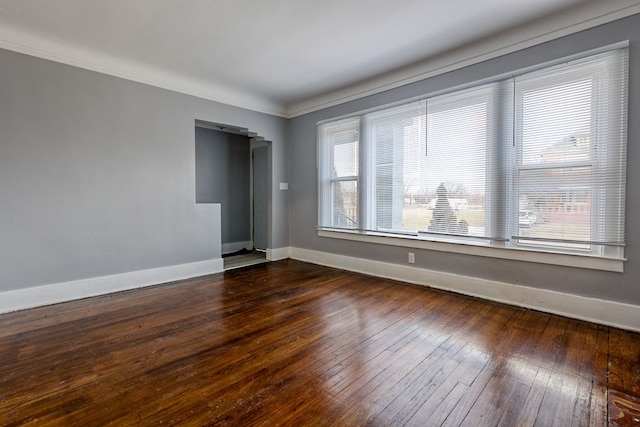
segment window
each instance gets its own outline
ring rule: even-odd
[[[487,159],[495,149],[492,145],[493,117],[496,113],[493,99],[499,86],[491,84],[373,113],[363,117],[367,146],[372,149],[367,164],[374,165],[369,182],[373,189],[370,193],[372,213],[368,229],[418,235],[454,235],[484,237],[491,237],[491,186],[486,183],[492,179],[488,174]]]
[[[320,173],[321,179],[323,180],[320,207],[321,223],[331,227],[353,229],[358,227],[358,184],[359,162],[359,120],[356,118],[330,123],[319,127],[319,137],[323,142],[320,154],[320,158],[324,159]]]
[[[418,154],[424,149],[424,102],[419,102],[381,111],[365,117],[365,131],[367,147],[370,147],[367,164],[372,166],[370,173],[370,185],[371,213],[365,222],[368,229],[380,230],[392,232],[417,232],[422,225],[419,217],[412,216],[412,190],[419,182],[420,165],[424,158]]]
[[[319,125],[319,228],[445,242],[466,243],[506,248],[623,258],[626,149],[626,49],[616,49],[505,79]]]
[[[590,252],[600,255],[613,255],[623,240],[625,147],[624,142],[624,93],[623,64],[620,52],[611,52],[517,77],[515,81],[516,142],[514,184],[518,208],[533,211],[537,220],[528,225],[526,221],[519,221],[513,239],[521,246],[536,246]]]

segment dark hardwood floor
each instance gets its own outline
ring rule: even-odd
[[[233,270],[218,275],[7,314],[0,316],[0,425],[214,425],[449,426],[606,425],[611,415],[613,425],[634,425],[633,414],[640,415],[640,334],[538,312],[290,260]]]

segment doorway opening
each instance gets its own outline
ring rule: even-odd
[[[263,138],[245,129],[221,124],[196,120],[195,126],[196,160],[196,203],[219,203],[221,207],[221,247],[220,252],[224,262],[224,271],[258,263],[267,262],[266,254],[269,244],[271,163],[271,144]]]

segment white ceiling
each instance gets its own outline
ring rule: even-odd
[[[568,33],[640,11],[638,0],[271,0],[39,0],[0,0],[0,47],[240,106],[289,117],[342,101],[406,83],[453,66],[459,66],[551,37]]]

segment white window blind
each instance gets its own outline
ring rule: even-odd
[[[588,254],[623,259],[626,167],[626,139],[627,49],[623,48],[566,62],[509,78],[319,125],[319,179],[320,187],[319,226],[442,241],[482,243],[499,247]]]
[[[516,110],[516,143],[514,185],[516,193],[513,210],[518,210],[518,219],[513,222],[515,232],[513,238],[521,245],[541,246],[588,251],[602,250],[604,246],[624,245],[625,172],[626,158],[625,117],[626,95],[626,51],[618,50],[559,65],[515,78]]]
[[[427,128],[426,163],[423,173],[423,184],[427,191],[431,216],[428,226],[421,230],[426,233],[447,234],[488,238],[497,238],[502,236],[501,229],[491,228],[491,219],[499,205],[495,199],[497,195],[491,188],[493,155],[497,155],[494,134],[494,121],[499,112],[495,107],[493,99],[498,87],[493,84],[473,88],[429,99],[427,103]]]
[[[368,217],[369,223],[366,228],[391,232],[408,232],[416,235],[422,223],[418,215],[414,215],[412,195],[419,193],[420,175],[421,167],[424,163],[424,146],[425,122],[424,118],[425,102],[416,102],[370,114],[363,118],[369,157],[367,163],[371,165],[369,176],[366,184],[368,197],[370,199],[371,213]]]
[[[363,116],[367,147],[371,147],[367,163],[373,165],[370,179],[365,180],[374,190],[366,192],[372,199],[372,213],[369,228],[377,231],[398,232],[408,234],[434,234],[497,238],[503,236],[503,227],[491,227],[491,209],[496,210],[505,203],[494,200],[500,197],[491,189],[492,178],[487,166],[494,163],[487,158],[496,154],[494,138],[496,117],[500,113],[493,104],[499,85],[490,84],[376,112]]]

